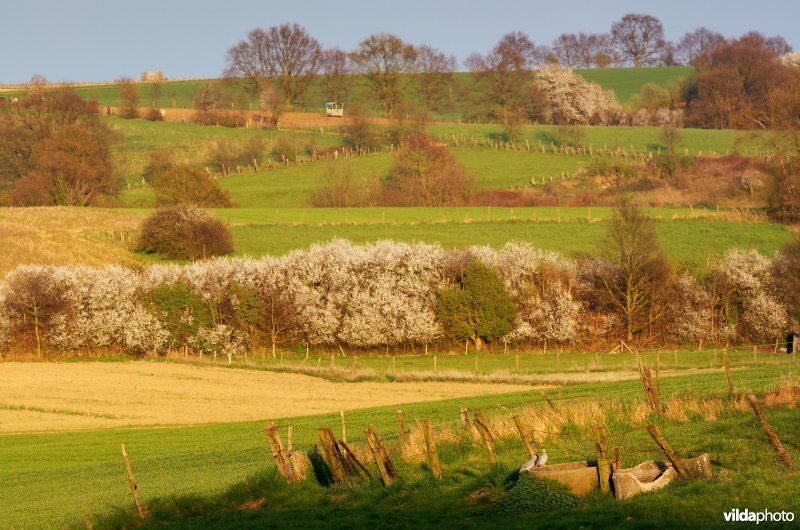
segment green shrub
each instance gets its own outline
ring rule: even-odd
[[[497,273],[491,268],[474,259],[456,279],[458,286],[454,289],[442,290],[438,291],[438,315],[445,329],[453,338],[463,341],[469,339],[480,350],[484,341],[490,343],[510,331],[516,314],[516,307]]]
[[[211,312],[198,293],[185,281],[181,280],[173,284],[160,285],[149,293],[148,299],[156,316],[169,334],[168,343],[173,347],[186,347],[202,327],[207,327],[212,323]]]
[[[183,203],[190,203],[209,208],[217,207],[222,208],[233,207],[234,205],[227,191],[221,189],[217,181],[206,172],[198,168],[187,165],[174,165],[161,172],[155,174],[151,177],[156,196],[156,200],[159,205],[173,205]]]
[[[187,205],[178,205],[159,209],[144,222],[138,245],[138,251],[156,254],[164,258],[196,260],[202,258],[225,255],[233,252],[233,243],[231,231],[220,221],[195,206]]]
[[[492,507],[491,511],[500,514],[508,514],[524,512],[545,512],[561,510],[578,507],[579,499],[571,493],[568,487],[558,482],[547,479],[540,479],[528,473],[521,473],[519,478],[496,502]]]

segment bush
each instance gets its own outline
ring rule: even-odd
[[[518,479],[498,500],[492,508],[493,512],[501,514],[510,514],[524,512],[547,512],[578,507],[579,499],[571,493],[568,487],[555,481],[546,479],[539,479],[529,473],[522,473]]]
[[[158,286],[149,293],[148,300],[152,307],[153,311],[167,332],[169,345],[173,347],[185,347],[196,342],[201,330],[212,324],[211,312],[199,294],[185,281],[181,280],[175,283]],[[201,334],[201,343],[203,338]]]
[[[302,143],[296,134],[290,133],[288,134],[282,134],[278,135],[276,142],[272,150],[272,153],[275,159],[284,162],[288,161],[295,162],[303,149]]]
[[[215,179],[201,169],[186,165],[176,165],[165,171],[154,176],[152,184],[155,191],[157,205],[174,205],[184,203],[189,203],[204,207],[216,207],[225,208],[235,206],[226,190],[221,189]]]
[[[474,259],[456,279],[457,286],[452,289],[440,290],[438,294],[438,313],[443,326],[452,337],[461,341],[471,339],[477,348],[481,350],[483,342],[489,343],[509,332],[516,316],[516,308],[497,273],[493,269]]]
[[[396,153],[391,176],[381,181],[380,202],[385,205],[400,206],[455,206],[462,205],[469,201],[474,189],[473,179],[445,146],[438,143],[425,134],[414,134],[408,138]]]
[[[159,209],[146,220],[143,226],[138,245],[138,250],[159,255],[164,258],[197,260],[197,259],[228,254],[233,251],[233,243],[231,231],[220,221],[195,206],[187,205],[178,205]]]
[[[164,121],[164,116],[162,113],[161,109],[156,108],[152,107],[144,113],[143,118],[149,121]]]

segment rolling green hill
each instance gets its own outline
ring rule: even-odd
[[[692,69],[688,67],[653,67],[651,68],[635,68],[575,69],[578,73],[587,79],[615,92],[620,101],[624,103],[646,83],[667,84],[688,76]],[[160,84],[160,95],[156,102],[159,107],[191,108],[193,97],[203,83],[216,80],[171,80]],[[121,103],[116,85],[76,87],[76,91],[88,99],[95,99],[103,106],[116,106]],[[456,74],[461,89],[454,92],[462,94],[457,97],[455,112],[440,116],[457,119],[460,104],[467,104],[476,85],[470,72],[461,72]],[[295,109],[299,111],[319,111],[323,109],[326,99],[319,84],[312,84]],[[367,89],[362,76],[354,76],[351,101],[363,101],[367,99]],[[142,106],[149,106],[153,100],[153,86],[150,82],[138,84]],[[255,108],[257,102],[252,98],[247,98],[248,107]]]

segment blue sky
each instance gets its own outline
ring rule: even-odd
[[[523,30],[538,43],[547,44],[562,32],[606,32],[614,20],[629,12],[649,13],[663,20],[667,37],[676,40],[685,32],[704,25],[731,37],[753,30],[784,36],[794,48],[800,48],[800,31],[796,30],[800,14],[800,3],[795,0],[647,0],[493,1],[409,0],[394,2],[351,0],[328,1],[308,0],[128,0],[27,0],[12,2],[0,0],[0,83],[25,82],[36,72],[53,81],[111,80],[123,75],[136,77],[143,70],[162,70],[170,77],[216,77],[224,67],[225,51],[255,27],[267,27],[285,22],[298,22],[325,45],[351,49],[368,34],[386,30],[416,44],[427,43],[463,59],[473,51],[486,52],[506,31]]]

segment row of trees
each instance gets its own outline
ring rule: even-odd
[[[598,257],[577,261],[524,244],[510,243],[499,250],[477,246],[464,251],[443,249],[437,245],[382,242],[359,246],[340,240],[279,256],[254,259],[219,259],[187,265],[155,265],[141,272],[112,266],[107,268],[22,266],[9,274],[0,286],[0,342],[7,347],[68,350],[121,349],[137,355],[189,348],[206,353],[233,355],[243,350],[275,349],[282,344],[305,344],[331,348],[425,347],[434,343],[444,347],[468,340],[478,347],[499,343],[524,344],[554,343],[591,345],[618,338],[648,342],[775,340],[798,321],[796,295],[800,281],[800,244],[793,243],[772,260],[754,251],[732,250],[701,278],[676,273],[659,248],[650,220],[633,207],[624,205],[612,220],[607,245]]]
[[[337,48],[326,49],[300,25],[287,23],[265,29],[255,29],[227,52],[225,76],[244,80],[248,91],[256,97],[276,90],[281,98],[267,98],[285,107],[294,105],[315,79],[320,79],[326,97],[335,101],[346,100],[352,86],[351,73],[362,73],[375,99],[387,116],[395,113],[403,104],[403,81],[415,74],[426,111],[437,110],[449,103],[454,85],[453,74],[457,67],[456,58],[426,44],[416,46],[393,34],[381,33],[368,36],[350,53]],[[556,38],[550,46],[538,45],[522,31],[504,35],[495,47],[485,55],[474,53],[466,61],[466,66],[481,77],[488,73],[505,79],[544,64],[556,63],[569,68],[631,64],[635,66],[654,65],[703,65],[713,49],[726,42],[724,35],[704,27],[684,34],[676,44],[666,40],[662,21],[650,15],[630,13],[613,23],[608,34],[565,33]],[[762,37],[756,33],[750,33],[763,39],[765,46],[778,57],[793,50],[782,36]],[[515,98],[513,87],[507,86],[501,99]]]

